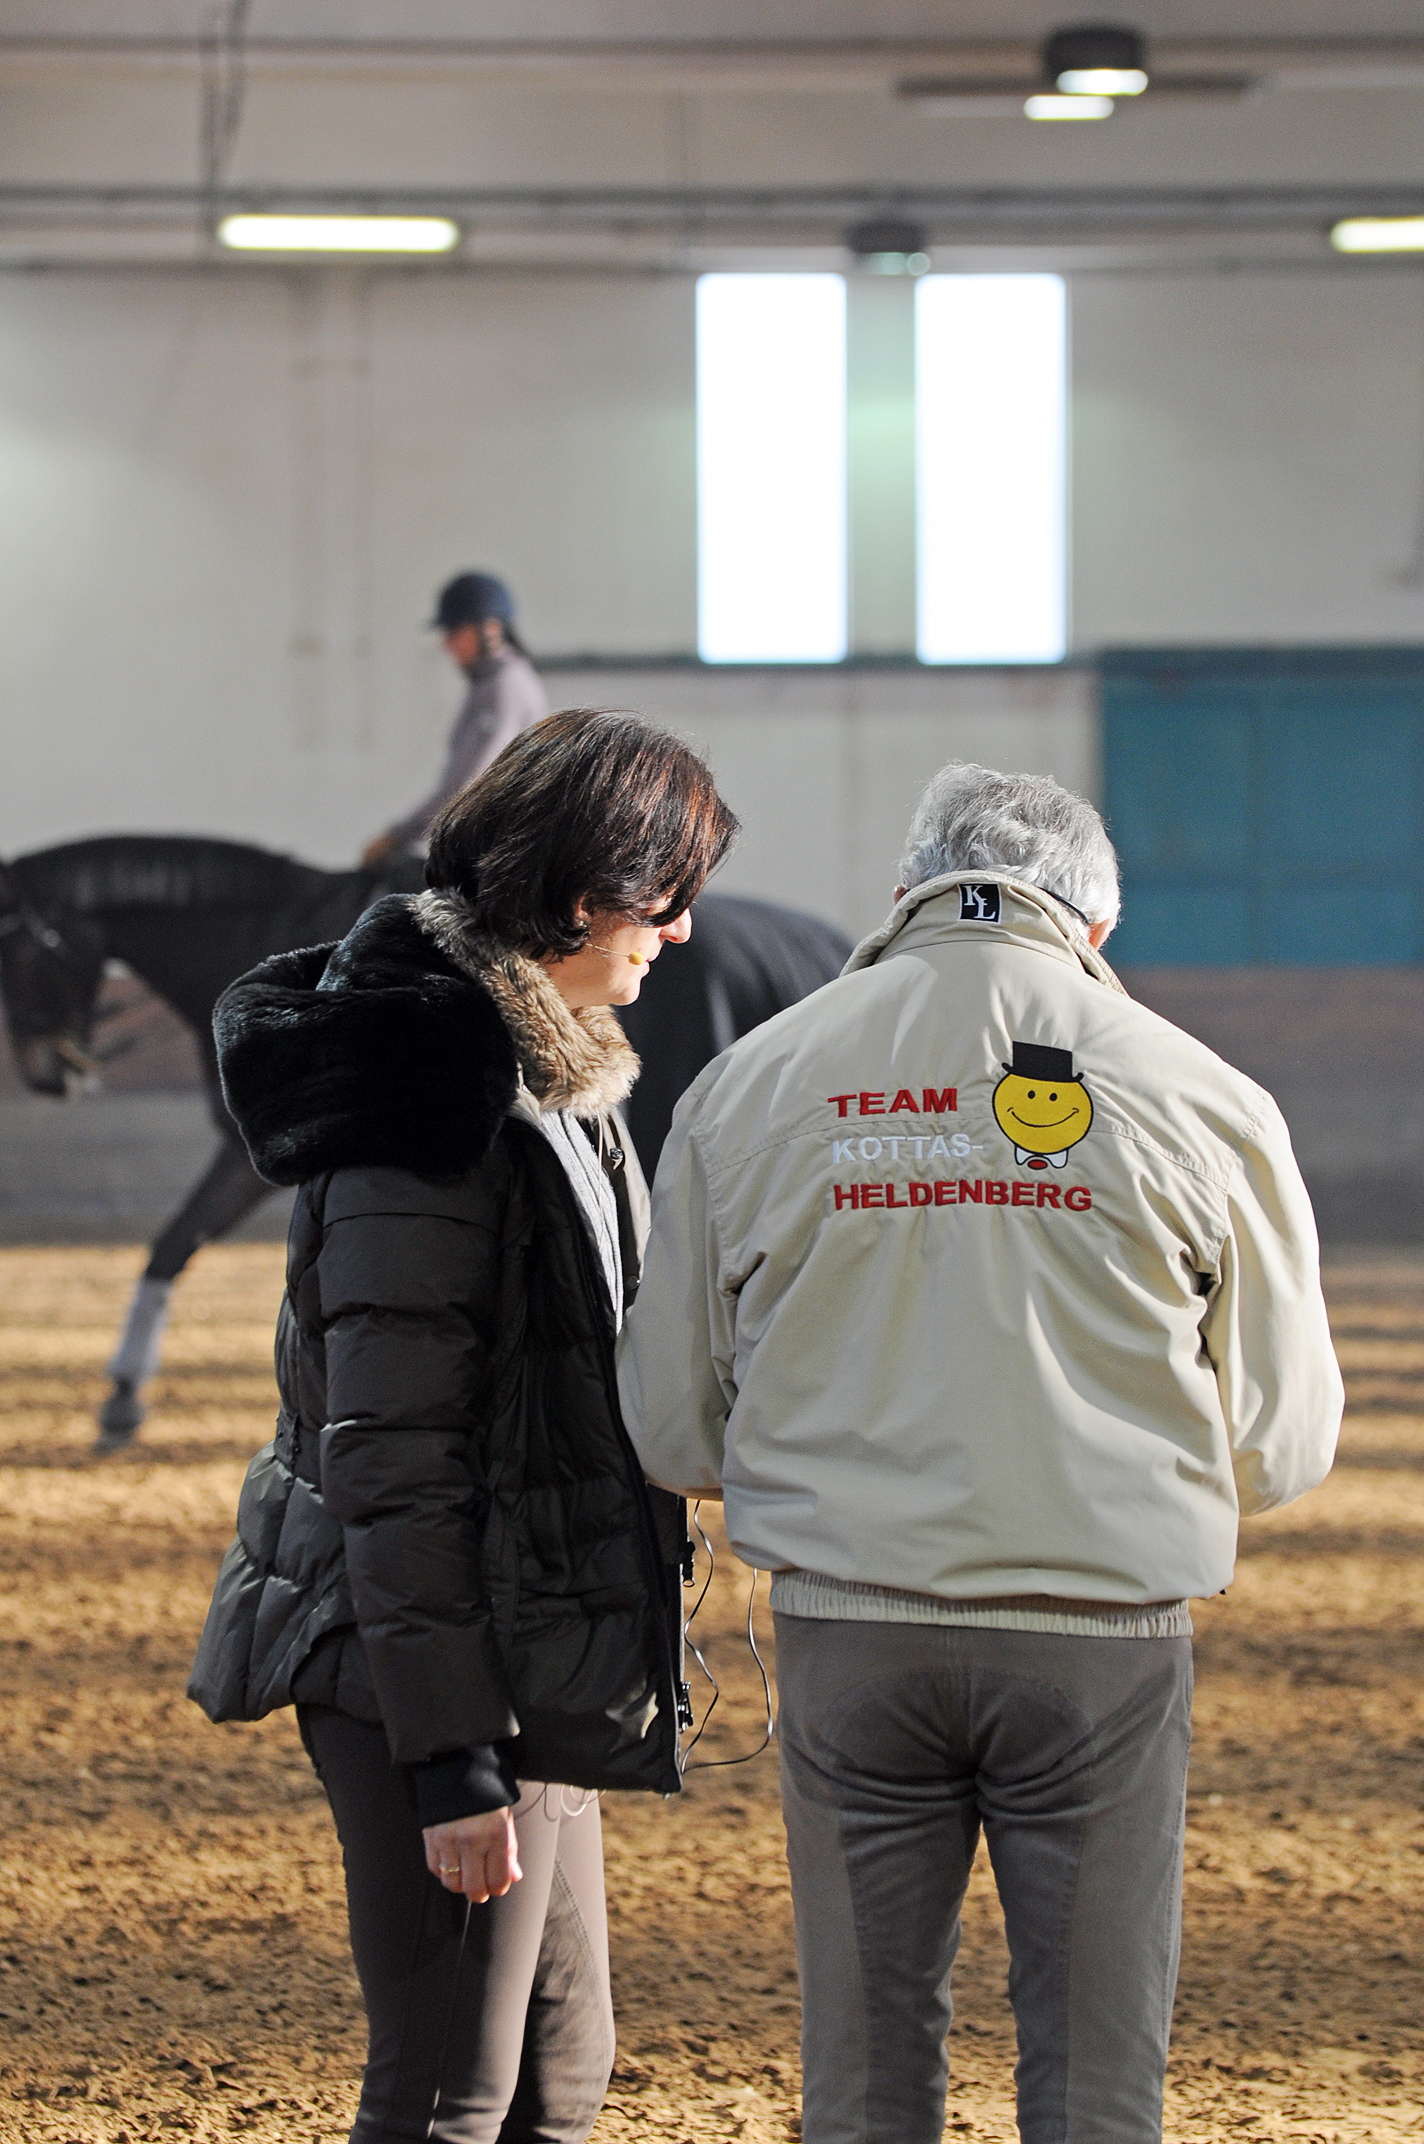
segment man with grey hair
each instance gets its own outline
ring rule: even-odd
[[[1314,1221],[1278,1109],[1260,1088],[1124,993],[1099,951],[1118,913],[1116,858],[1097,812],[1050,780],[952,764],[935,777],[915,813],[890,919],[858,947],[841,978],[744,1038],[703,1072],[682,1102],[658,1170],[645,1276],[623,1340],[622,1383],[627,1423],[650,1478],[691,1496],[724,1497],[729,1540],[743,1560],[773,1573],[784,1800],[802,1986],[805,2144],[938,2144],[943,2124],[951,1976],[968,1873],[983,1829],[1005,1915],[1018,2034],[1018,2127],[1028,2144],[1157,2144],[1178,1946],[1191,1679],[1189,1598],[1217,1593],[1232,1579],[1238,1518],[1299,1497],[1329,1471],[1343,1400],[1320,1289]]]

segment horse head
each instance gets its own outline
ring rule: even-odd
[[[89,1049],[105,956],[101,932],[82,916],[62,916],[62,928],[35,911],[26,900],[13,871],[0,862],[0,994],[19,1069],[31,1091],[64,1098],[95,1077],[96,1066]]]

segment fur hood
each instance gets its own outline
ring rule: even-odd
[[[345,1166],[393,1166],[430,1178],[463,1174],[481,1161],[523,1088],[541,1107],[597,1117],[626,1099],[639,1065],[612,1011],[596,1007],[572,1013],[539,964],[479,937],[459,897],[428,892],[417,897],[389,896],[364,913],[342,943],[274,956],[230,986],[215,1008],[214,1027],[224,1095],[259,1174],[285,1185]]]

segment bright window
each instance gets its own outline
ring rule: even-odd
[[[1066,304],[1063,280],[1050,274],[924,275],[916,288],[916,426],[919,656],[926,663],[1052,662],[1063,657],[1066,637]]]
[[[846,296],[844,278],[831,274],[708,274],[697,285],[697,418],[699,587],[699,653],[707,662],[836,662],[847,649]]]

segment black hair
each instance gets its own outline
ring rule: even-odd
[[[499,942],[538,957],[577,953],[589,939],[588,925],[574,913],[581,901],[587,910],[649,923],[673,918],[689,907],[737,837],[739,822],[717,793],[710,768],[684,741],[636,713],[575,708],[558,713],[520,733],[492,764],[442,810],[431,831],[425,883],[433,889],[457,892],[471,905],[477,926]]]

